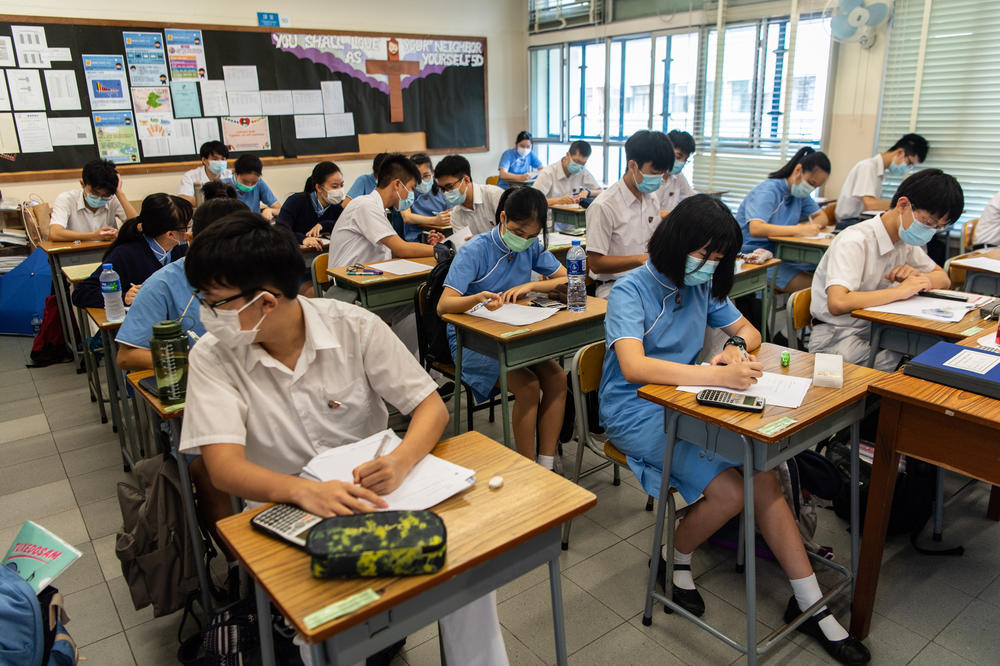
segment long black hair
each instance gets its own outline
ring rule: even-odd
[[[309,194],[315,191],[315,186],[324,183],[330,175],[341,171],[339,167],[332,161],[322,161],[315,165],[310,176],[306,179],[303,192]]]
[[[547,220],[548,206],[545,195],[539,190],[534,188],[519,187],[517,188],[508,188],[500,197],[495,215],[495,224],[499,226],[501,212],[505,213],[508,221],[513,221],[518,223],[532,221],[540,225],[544,248],[548,246]]]
[[[831,172],[831,164],[829,159],[824,153],[807,146],[804,146],[798,150],[786,164],[776,171],[768,174],[768,178],[774,179],[778,178],[785,179],[789,177],[797,165],[801,164],[803,172],[810,172],[817,168],[828,174]]]
[[[724,254],[713,274],[711,292],[712,299],[721,300],[727,296],[732,287],[736,257],[742,246],[742,234],[736,220],[729,209],[724,203],[705,194],[697,194],[683,200],[662,220],[649,241],[648,250],[651,264],[678,287],[683,285],[688,254],[705,248],[707,259],[715,252]]]
[[[515,141],[515,146],[522,141],[531,141],[533,145],[532,135],[527,131],[520,131],[517,135]]]
[[[144,198],[139,215],[125,222],[105,256],[118,246],[141,240],[144,236],[155,238],[170,231],[186,231],[193,214],[193,207],[191,203],[179,196],[162,193],[154,193]]]

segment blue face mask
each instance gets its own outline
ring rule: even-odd
[[[409,209],[413,205],[415,197],[414,192],[410,190],[407,190],[407,196],[399,201],[396,207],[397,211],[403,211]]]
[[[910,167],[904,161],[903,163],[891,162],[888,167],[887,170],[890,175],[897,177],[905,175],[909,170]]]
[[[905,229],[900,226],[899,236],[907,245],[920,246],[926,245],[934,236],[937,232],[937,230],[922,223],[914,218],[909,227]]]
[[[706,260],[689,254],[686,259],[685,268],[684,284],[687,286],[696,286],[708,282],[712,277],[719,263],[718,261]]]
[[[443,195],[448,204],[455,206],[463,204],[466,199],[466,194],[459,189],[461,185],[456,185],[456,187],[451,190],[443,192]]]
[[[423,180],[418,184],[416,186],[416,191],[422,194],[428,193],[431,189],[433,181],[433,178],[428,178]]]
[[[101,197],[91,194],[86,194],[84,196],[86,204],[92,208],[101,208],[108,205],[111,197]]]
[[[208,165],[209,171],[215,174],[221,174],[226,168],[227,164],[227,160],[210,160]]]
[[[584,166],[570,159],[567,165],[567,170],[571,175],[576,174],[580,172],[584,169]]]
[[[803,198],[809,197],[815,188],[804,180],[803,182],[793,185],[790,189],[792,197]]]
[[[684,161],[675,161],[674,165],[671,170],[671,175],[679,175],[682,171],[686,164],[686,160]]]
[[[662,175],[650,174],[642,174],[642,181],[635,183],[638,190],[643,193],[650,194],[656,191],[663,184]]]

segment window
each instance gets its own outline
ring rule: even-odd
[[[795,102],[795,110],[804,112],[813,111],[815,108],[815,98],[816,76],[806,76],[804,77],[794,77],[793,86],[793,94]]]
[[[533,33],[598,23],[602,19],[604,10],[602,0],[531,0],[529,4],[529,31]]]
[[[532,135],[537,139],[546,138],[559,139],[561,134],[562,100],[562,47],[551,47],[531,51],[530,66],[530,73],[532,84],[530,94],[530,124]]]
[[[663,131],[678,129],[694,132],[694,98],[697,85],[699,34],[694,33],[659,36],[655,40],[653,118],[651,128]],[[664,90],[669,93],[664,98]]]

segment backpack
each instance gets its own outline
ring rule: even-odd
[[[6,666],[72,666],[77,663],[78,655],[75,643],[66,631],[64,624],[69,621],[64,609],[62,596],[55,587],[48,586],[36,596],[34,589],[13,569],[7,566],[0,566],[0,662]]]
[[[36,249],[6,274],[0,275],[0,334],[31,335],[35,333],[35,328],[41,320],[46,299],[51,292],[52,284],[51,273],[46,253],[40,249]]]
[[[123,519],[123,529],[117,533],[115,549],[136,610],[152,604],[155,618],[166,615],[184,607],[188,597],[199,590],[199,585],[193,548],[185,520],[177,462],[171,455],[164,455],[139,461],[133,467],[133,473],[140,483],[140,489],[123,482],[118,483],[118,497]]]
[[[45,300],[40,328],[34,339],[30,355],[32,363],[26,367],[45,367],[52,364],[66,362],[72,360],[72,354],[66,343],[63,332],[57,300],[55,295],[49,295]],[[75,321],[72,325],[77,332]]]
[[[415,309],[417,319],[418,337],[420,341],[421,363],[425,368],[430,368],[432,363],[452,364],[453,360],[447,334],[446,325],[437,313],[436,309],[444,288],[444,283],[453,259],[449,257],[440,259],[428,275],[423,289],[417,291]]]

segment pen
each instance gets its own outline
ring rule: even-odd
[[[749,363],[750,361],[745,349],[743,347],[737,346],[744,361],[745,362]]]
[[[465,313],[467,314],[471,314],[483,308],[490,300],[483,300],[474,306]]]
[[[381,456],[384,449],[389,440],[389,435],[384,435],[372,459],[373,461],[377,459]]]
[[[926,291],[919,294],[923,296],[944,300],[964,302],[968,302],[968,298],[950,294],[938,293],[930,291]]]

